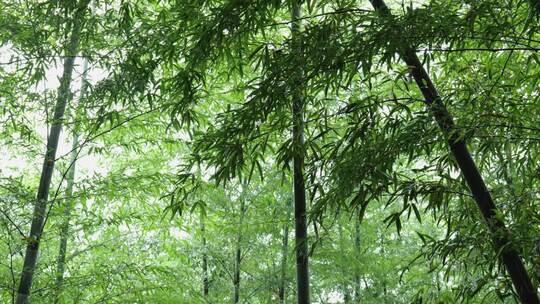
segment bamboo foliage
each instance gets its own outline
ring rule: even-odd
[[[258,1],[143,1],[97,0],[90,8],[88,1],[0,1],[0,255],[0,303],[537,303],[540,279],[539,134],[539,26],[536,1],[491,0],[361,1]]]

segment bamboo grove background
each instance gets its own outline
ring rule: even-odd
[[[535,0],[316,1],[244,0],[76,0],[0,0],[0,301],[4,303],[539,303],[540,259],[540,181],[539,3]]]

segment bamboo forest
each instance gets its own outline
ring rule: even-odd
[[[365,304],[540,303],[540,0],[0,0],[0,304],[120,303],[181,304],[286,304],[360,303]]]

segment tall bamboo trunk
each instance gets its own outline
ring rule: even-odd
[[[531,304],[540,304],[539,299],[518,252],[511,244],[511,236],[501,218],[497,216],[497,208],[483,179],[474,161],[471,156],[464,140],[455,126],[453,118],[446,108],[437,90],[413,49],[409,46],[405,46],[400,51],[400,56],[410,68],[413,77],[424,97],[425,101],[446,138],[452,153],[479,208],[490,230],[490,236],[496,252],[500,253],[503,262],[512,280],[515,289],[522,303]],[[370,0],[375,9],[387,18],[392,18],[391,13],[383,0]]]
[[[66,256],[69,231],[69,224],[71,216],[71,213],[74,203],[72,198],[74,185],[75,165],[77,155],[78,139],[78,134],[74,132],[70,164],[71,166],[68,173],[67,182],[66,197],[63,216],[60,231],[60,237],[59,252],[57,258],[57,266],[55,280],[54,303],[59,303],[64,281],[65,261]]]
[[[289,221],[291,213],[292,204],[292,200],[288,199],[286,202],[286,220],[283,227],[282,243],[281,258],[281,275],[279,285],[278,295],[279,299],[279,303],[284,304],[285,302],[285,290],[287,261],[288,251],[289,229]]]
[[[203,214],[201,211],[200,222],[200,227],[202,238],[202,260],[203,282],[203,295],[205,299],[208,299],[209,291],[209,284],[208,265],[207,244],[205,228],[205,219]]]
[[[512,152],[512,148],[508,142],[504,149],[504,156],[502,150],[496,150],[496,154],[499,160],[500,164],[499,166],[501,169],[502,176],[509,190],[511,195],[515,197],[518,195],[515,188],[513,178],[514,174],[513,173],[514,168],[513,161]]]
[[[292,142],[294,151],[293,162],[293,179],[295,227],[296,264],[297,276],[297,296],[298,304],[310,304],[308,257],[307,230],[305,183],[303,174],[304,168],[304,117],[303,113],[304,107],[304,102],[302,96],[302,72],[300,71],[293,76],[294,84],[292,102],[292,109],[293,127],[292,134],[293,138]],[[292,17],[292,37],[293,51],[299,58],[302,54],[301,42],[298,37],[301,26],[301,12],[300,1],[293,1],[291,17]]]
[[[78,51],[79,43],[79,37],[82,25],[81,22],[87,7],[90,0],[83,0],[80,5],[75,14],[73,28],[65,53],[65,57],[63,67],[63,74],[61,78],[51,128],[49,135],[36,199],[30,231],[27,241],[27,245],[16,302],[18,304],[23,304],[27,303],[37,262],[39,247],[44,224],[51,180],[54,169],[56,154],[66,106],[70,93],[70,87],[75,57]]]
[[[79,146],[79,136],[77,128],[75,123],[75,128],[73,132],[72,146],[69,165],[69,170],[67,175],[66,200],[65,198],[64,212],[60,229],[60,237],[59,252],[57,258],[57,267],[55,277],[54,304],[59,303],[64,281],[65,262],[67,249],[67,244],[69,236],[69,224],[71,217],[71,213],[74,206],[73,194],[75,173],[76,171],[76,164]],[[79,100],[80,100],[86,96],[87,86],[87,74],[88,64],[85,58],[83,65],[83,71],[82,82]],[[77,119],[74,114],[74,119]]]
[[[360,231],[360,223],[361,225],[360,211],[357,211],[354,222],[354,229],[355,227],[354,236],[354,240],[355,256],[359,257],[360,253],[361,238]],[[354,274],[354,280],[355,284],[354,289],[354,299],[355,303],[360,303],[360,299],[361,281],[360,273],[358,267],[355,267]]]
[[[245,201],[242,193],[241,197],[240,216],[238,229],[237,234],[236,247],[235,252],[234,271],[233,278],[234,290],[234,294],[233,303],[237,304],[240,300],[240,284],[241,278],[240,274],[241,258],[242,260],[241,253],[242,229],[243,222],[246,210]]]
[[[351,296],[348,285],[348,279],[349,275],[346,267],[343,260],[339,262],[342,274],[341,282],[342,280],[342,287],[343,291],[344,303],[347,304],[351,303]],[[343,234],[343,228],[341,222],[341,216],[340,214],[338,223],[339,245],[339,250],[341,254],[341,259],[347,258],[346,254],[346,246]]]
[[[359,207],[356,211],[354,223],[355,227],[354,240],[355,253],[356,257],[360,257],[361,241],[361,233],[360,228],[368,205],[367,201]],[[354,278],[355,283],[354,292],[354,297],[355,303],[361,303],[361,278],[360,271],[357,266],[355,269]]]

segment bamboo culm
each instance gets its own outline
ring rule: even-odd
[[[233,303],[238,304],[240,301],[240,288],[241,274],[240,276],[241,268],[240,270],[242,256],[241,255],[242,230],[242,227],[246,211],[245,199],[242,192],[241,199],[240,213],[240,217],[238,227],[235,254],[233,281],[234,287],[234,294]],[[241,191],[244,192],[244,190]]]
[[[203,215],[201,211],[200,220],[200,227],[202,238],[202,260],[203,282],[203,295],[205,299],[207,299],[209,294],[209,284],[208,265],[207,242],[206,237],[205,222],[205,218],[204,213]]]
[[[79,38],[82,26],[81,22],[88,6],[90,0],[83,0],[75,13],[71,35],[66,50],[66,55],[63,65],[63,73],[60,81],[60,85],[49,136],[47,142],[46,150],[35,204],[29,236],[27,238],[27,246],[16,301],[17,304],[27,304],[36,267],[40,242],[48,204],[48,199],[52,175],[54,170],[56,154],[67,102],[69,101],[71,83],[75,57],[78,52],[79,44]]]
[[[408,45],[401,47],[400,56],[409,67],[412,75],[420,90],[436,121],[446,138],[452,153],[483,217],[488,226],[495,251],[500,252],[500,256],[513,283],[516,292],[521,302],[525,304],[540,304],[539,298],[518,252],[511,243],[512,238],[504,223],[497,215],[497,208],[485,183],[467,147],[465,140],[457,130],[452,117],[443,103],[437,90],[413,49]],[[383,0],[370,0],[373,6],[384,18],[392,18],[391,12]]]
[[[78,134],[74,132],[71,156],[71,161],[70,159],[71,166],[68,173],[67,180],[66,197],[62,222],[60,230],[60,239],[59,250],[57,258],[57,266],[55,280],[54,304],[60,303],[60,298],[63,287],[66,255],[67,249],[67,245],[69,234],[69,223],[74,202],[72,200],[74,184],[75,168],[78,144]]]
[[[74,206],[73,195],[76,167],[79,145],[79,136],[76,125],[73,133],[72,146],[69,165],[69,169],[66,180],[67,180],[66,193],[66,200],[64,200],[64,212],[60,232],[60,239],[59,252],[57,258],[57,265],[55,281],[54,304],[61,302],[59,301],[63,286],[68,237],[69,237],[69,224],[71,217],[71,212]],[[84,59],[82,81],[79,100],[80,105],[85,95],[86,97],[88,76],[87,78],[88,63],[86,59]],[[74,115],[72,120],[76,120]]]
[[[304,108],[302,94],[302,74],[299,66],[299,72],[293,76],[293,82],[294,84],[292,102],[292,116],[293,122],[292,135],[293,139],[292,142],[294,151],[293,162],[293,180],[295,228],[295,242],[297,281],[297,304],[310,304],[310,295],[308,257],[307,230],[306,201],[304,173],[304,120]],[[291,33],[292,31],[293,51],[299,56],[301,56],[301,44],[297,37],[301,27],[301,9],[299,1],[293,1],[291,16],[292,20]]]
[[[281,276],[279,284],[278,297],[281,304],[285,304],[285,291],[286,277],[287,259],[288,251],[289,229],[289,222],[291,213],[292,205],[292,200],[288,199],[286,203],[286,220],[283,228],[281,258]]]

